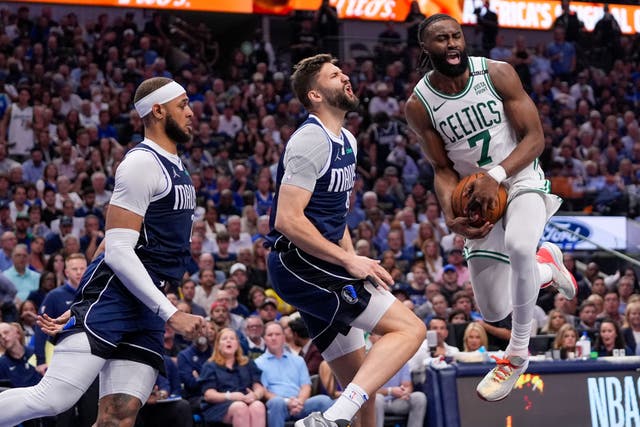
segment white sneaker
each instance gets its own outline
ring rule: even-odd
[[[295,427],[350,427],[350,422],[346,420],[341,420],[331,421],[326,419],[321,412],[314,412],[306,417],[295,422]]]
[[[529,360],[518,356],[510,356],[503,359],[492,356],[496,361],[497,366],[488,373],[478,385],[476,389],[478,396],[484,400],[493,402],[501,400],[507,397],[515,385],[520,375],[525,372],[528,366]]]
[[[537,262],[549,265],[552,270],[552,281],[541,286],[544,287],[550,285],[557,289],[565,297],[570,300],[576,296],[578,288],[577,283],[571,272],[564,266],[562,253],[558,246],[550,242],[544,242],[541,246],[537,253]]]

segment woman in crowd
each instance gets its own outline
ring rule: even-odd
[[[45,244],[45,239],[40,236],[36,236],[30,243],[29,265],[28,265],[31,270],[41,273],[44,271],[46,264],[46,260],[44,252]]]
[[[609,318],[605,318],[601,322],[599,330],[599,335],[595,344],[594,350],[598,352],[598,357],[607,356],[613,356],[613,349],[623,349],[626,355],[631,355],[635,353],[627,346],[623,336],[622,336],[620,328],[615,321]]]
[[[234,427],[264,427],[266,422],[266,414],[265,405],[260,401],[264,396],[264,389],[259,381],[261,373],[253,361],[243,355],[236,332],[232,329],[224,328],[219,332],[217,336],[213,355],[203,367],[199,379],[203,396],[203,413],[206,423],[220,422],[230,424]]]
[[[622,334],[626,343],[631,349],[633,355],[640,355],[640,301],[628,302],[625,312],[625,326],[622,330]]]
[[[34,304],[37,312],[39,308],[47,294],[56,287],[56,278],[54,273],[48,271],[44,271],[40,276],[39,281],[39,285],[38,289],[30,292],[26,300],[31,300]]]
[[[424,241],[422,245],[422,251],[424,255],[424,262],[427,273],[429,277],[432,281],[436,278],[439,272],[442,271],[443,265],[443,258],[442,258],[439,244],[432,238]],[[431,227],[429,223],[425,223],[430,227]]]
[[[250,288],[248,293],[249,299],[249,308],[252,312],[251,315],[258,315],[258,310],[263,304],[266,297],[265,293],[265,289],[257,285],[255,285]]]
[[[578,338],[578,334],[576,329],[573,325],[567,324],[563,324],[557,332],[553,345],[553,349],[561,350],[561,358],[565,359],[568,357],[568,353],[574,353],[575,355],[576,343]]]
[[[61,286],[65,281],[65,276],[64,272],[65,264],[64,256],[59,253],[53,255],[48,259],[47,264],[45,270],[54,274],[56,279],[55,287]]]
[[[34,346],[32,339],[35,333],[34,329],[36,324],[37,314],[37,308],[34,302],[27,299],[20,304],[19,311],[19,322],[23,329],[24,333],[24,345],[29,348],[33,350]]]
[[[561,311],[556,309],[549,310],[547,324],[541,328],[541,333],[546,334],[555,334],[560,330],[561,326],[567,323],[565,315]]]
[[[485,330],[479,323],[475,322],[470,322],[466,328],[463,337],[463,350],[466,352],[476,351],[483,347],[488,350],[488,338]]]

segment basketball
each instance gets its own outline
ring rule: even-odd
[[[470,199],[464,195],[465,189],[478,178],[484,174],[476,173],[467,176],[461,179],[453,191],[451,197],[451,204],[453,212],[456,217],[464,216],[464,210]],[[490,207],[485,218],[480,218],[470,224],[473,226],[478,227],[483,225],[485,221],[495,224],[502,216],[506,208],[507,200],[507,192],[505,187],[501,184],[498,188],[497,200],[492,210]],[[470,217],[479,210],[479,206],[470,208],[468,213]]]

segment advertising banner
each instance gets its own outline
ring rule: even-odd
[[[575,235],[574,233],[581,235],[598,244],[609,249],[623,250],[627,249],[627,218],[620,216],[616,217],[612,216],[601,216],[597,217],[579,216],[554,216],[546,226],[540,241],[549,241],[554,243],[564,250],[595,250],[599,248],[596,245]],[[554,227],[551,223],[558,225],[559,227]]]
[[[551,28],[556,17],[562,13],[560,1],[534,0],[492,0],[490,8],[498,14],[499,27],[541,30],[547,30]],[[610,12],[617,21],[623,34],[632,34],[640,32],[640,6],[609,3]],[[574,2],[570,3],[570,8],[584,24],[587,31],[592,31],[598,21],[602,18],[604,2]],[[476,17],[474,11],[482,6],[482,0],[465,0],[462,24],[476,24]]]
[[[582,372],[543,374],[525,374],[520,377],[508,399],[498,402],[485,402],[477,397],[475,391],[478,381],[476,377],[458,378],[457,383],[460,420],[460,427],[494,426],[515,427],[559,426],[586,427],[635,426],[640,425],[639,399],[640,395],[640,373],[632,370],[594,373]]]
[[[239,13],[257,13],[279,15],[286,15],[295,10],[315,11],[319,9],[322,0],[133,0],[7,0],[18,3],[42,3],[153,9]],[[561,12],[560,0],[491,0],[491,9],[498,13],[499,25],[505,28],[544,30],[550,29],[555,19]],[[336,9],[339,19],[347,19],[402,22],[406,19],[412,0],[328,0]],[[417,0],[421,10],[427,17],[436,13],[447,13],[463,24],[474,25],[476,21],[475,10],[482,7],[482,0]],[[640,5],[625,5],[610,3],[610,11],[618,22],[623,33],[630,34],[640,32]],[[591,31],[597,22],[603,15],[603,2],[571,2],[571,8],[584,23],[586,30]]]

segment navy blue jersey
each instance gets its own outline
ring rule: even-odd
[[[163,196],[157,199],[152,199],[143,220],[140,237],[134,250],[153,279],[174,281],[182,279],[191,258],[190,251],[190,238],[196,204],[196,194],[189,174],[185,166],[181,170],[173,163],[144,143],[140,143],[131,151],[144,150],[152,152],[165,170],[165,176],[168,180],[168,186]]]
[[[341,129],[341,136],[342,144],[334,141],[317,119],[311,115],[296,133],[306,126],[316,126],[320,128],[326,137],[326,143],[331,145],[329,165],[325,173],[317,179],[312,195],[304,211],[305,215],[325,238],[330,241],[336,243],[343,238],[346,225],[346,218],[348,211],[349,195],[354,185],[356,166],[356,155],[355,150],[345,130]],[[284,163],[285,151],[278,162],[276,191],[270,217],[270,223],[271,231],[267,237],[268,242],[273,246],[281,235],[274,227],[277,210],[278,196],[284,173]],[[295,132],[288,144],[292,144],[296,135]]]

